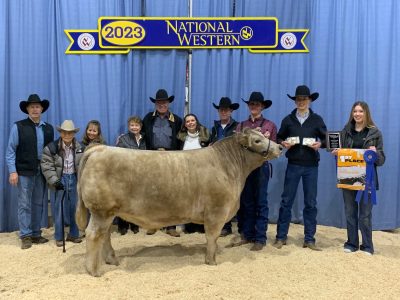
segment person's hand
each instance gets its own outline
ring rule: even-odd
[[[64,190],[64,186],[60,180],[57,180],[54,184],[54,186],[56,189],[57,190]]]
[[[10,173],[9,178],[9,183],[13,186],[17,186],[18,182],[18,173],[16,172],[12,172],[14,173]]]
[[[337,156],[338,154],[339,149],[336,148],[332,150],[331,153],[332,155]]]
[[[290,143],[286,141],[282,141],[281,144],[281,145],[287,149],[290,149],[293,145]]]
[[[376,152],[376,147],[374,146],[370,146],[368,149],[373,151]]]
[[[315,142],[312,144],[308,146],[310,147],[316,151],[321,147],[321,142]]]
[[[270,137],[270,133],[271,132],[267,131],[263,134],[265,138],[269,139]]]

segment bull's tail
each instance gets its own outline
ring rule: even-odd
[[[82,190],[81,181],[82,175],[84,171],[86,163],[90,156],[95,150],[95,147],[87,147],[84,154],[80,161],[79,165],[78,178],[77,190],[78,198],[75,217],[78,228],[82,231],[86,229],[88,222],[88,218],[89,212],[82,198]]]

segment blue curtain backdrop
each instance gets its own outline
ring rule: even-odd
[[[294,94],[296,85],[307,84],[321,96],[311,107],[323,117],[330,130],[341,130],[347,120],[352,103],[359,98],[370,104],[374,121],[383,132],[387,162],[379,170],[381,189],[378,193],[378,203],[373,212],[374,229],[389,229],[400,227],[400,206],[397,200],[400,156],[398,138],[400,123],[398,116],[400,105],[395,99],[396,85],[400,80],[400,46],[397,38],[400,34],[400,6],[397,0],[339,0],[335,1],[313,0],[218,0],[193,0],[193,17],[218,16],[273,16],[279,19],[279,28],[309,28],[310,32],[305,40],[310,52],[306,54],[252,54],[245,50],[193,50],[191,112],[197,114],[201,122],[210,127],[217,114],[211,103],[217,103],[222,96],[228,96],[242,106],[233,115],[238,121],[248,117],[247,107],[240,99],[247,99],[251,91],[261,91],[274,104],[263,114],[279,126],[282,119],[295,107],[286,94]],[[157,89],[164,88],[176,97],[171,109],[179,115],[183,116],[187,51],[133,51],[126,55],[64,55],[69,42],[63,29],[95,29],[99,16],[188,16],[188,0],[71,0],[67,1],[35,0],[0,0],[0,85],[2,125],[0,132],[0,166],[3,171],[0,183],[0,231],[10,231],[18,229],[16,214],[16,189],[9,186],[7,170],[4,159],[10,129],[13,122],[26,117],[19,109],[19,102],[33,92],[51,101],[50,109],[44,115],[44,120],[58,126],[64,119],[72,119],[80,129],[79,139],[89,119],[100,119],[108,144],[114,144],[116,136],[126,130],[126,119],[132,114],[143,115],[154,108],[148,97],[154,96]],[[318,192],[319,224],[345,227],[341,191],[335,188],[335,166],[332,156],[321,150],[321,158]],[[282,191],[286,159],[282,157],[274,161],[274,175],[269,186],[270,220],[276,221]],[[299,192],[293,211],[293,221],[302,221],[302,196]]]

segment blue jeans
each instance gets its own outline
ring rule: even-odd
[[[31,236],[32,237],[39,237],[41,234],[41,224],[42,216],[45,210],[43,205],[46,205],[46,187],[45,180],[39,170],[37,174],[32,176],[18,176],[18,218],[20,233],[20,238]]]
[[[307,243],[315,243],[315,239],[314,236],[316,232],[316,227],[317,223],[316,219],[317,213],[316,200],[317,192],[318,170],[318,166],[303,166],[291,164],[288,164],[286,171],[284,185],[284,190],[282,194],[282,199],[279,214],[276,239],[286,241],[291,219],[291,211],[296,194],[300,178],[302,178],[304,197],[303,221],[304,223],[304,241]]]
[[[241,212],[239,220],[241,230],[246,240],[252,241],[263,244],[266,244],[267,237],[266,233],[268,225],[268,215],[269,211],[268,204],[268,186],[270,171],[268,161],[260,167],[251,172],[247,179],[241,195],[240,208]]]
[[[64,207],[64,211],[67,207],[69,211],[69,220],[67,220],[69,224],[69,236],[73,238],[79,238],[79,230],[76,223],[75,219],[75,215],[77,202],[77,179],[76,174],[63,174],[61,178],[61,182],[63,183],[65,190],[56,192],[56,199],[54,205],[55,206],[54,210],[55,214],[54,216],[55,236],[55,240],[61,241],[63,237],[63,231],[64,229],[62,225],[61,206],[62,198],[65,191],[64,201],[63,199]]]
[[[343,189],[343,195],[345,208],[345,212],[347,225],[347,233],[348,239],[344,246],[346,248],[355,251],[359,249],[365,251],[369,252],[373,254],[374,250],[372,239],[372,203],[370,200],[366,204],[362,195],[360,203],[355,202],[357,191]],[[360,229],[362,237],[362,243],[359,247],[359,240],[358,229]]]

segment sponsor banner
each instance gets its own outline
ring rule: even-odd
[[[337,187],[346,189],[355,190],[364,190],[366,182],[366,163],[364,157],[365,149],[338,149],[337,166]]]
[[[281,52],[309,52],[304,43],[304,39],[308,32],[308,29],[278,29],[278,18],[270,17],[236,18],[187,18],[131,17],[99,17],[97,30],[64,30],[71,42],[66,52],[68,54],[94,54],[127,53],[132,49],[237,49],[247,49],[254,53]]]

